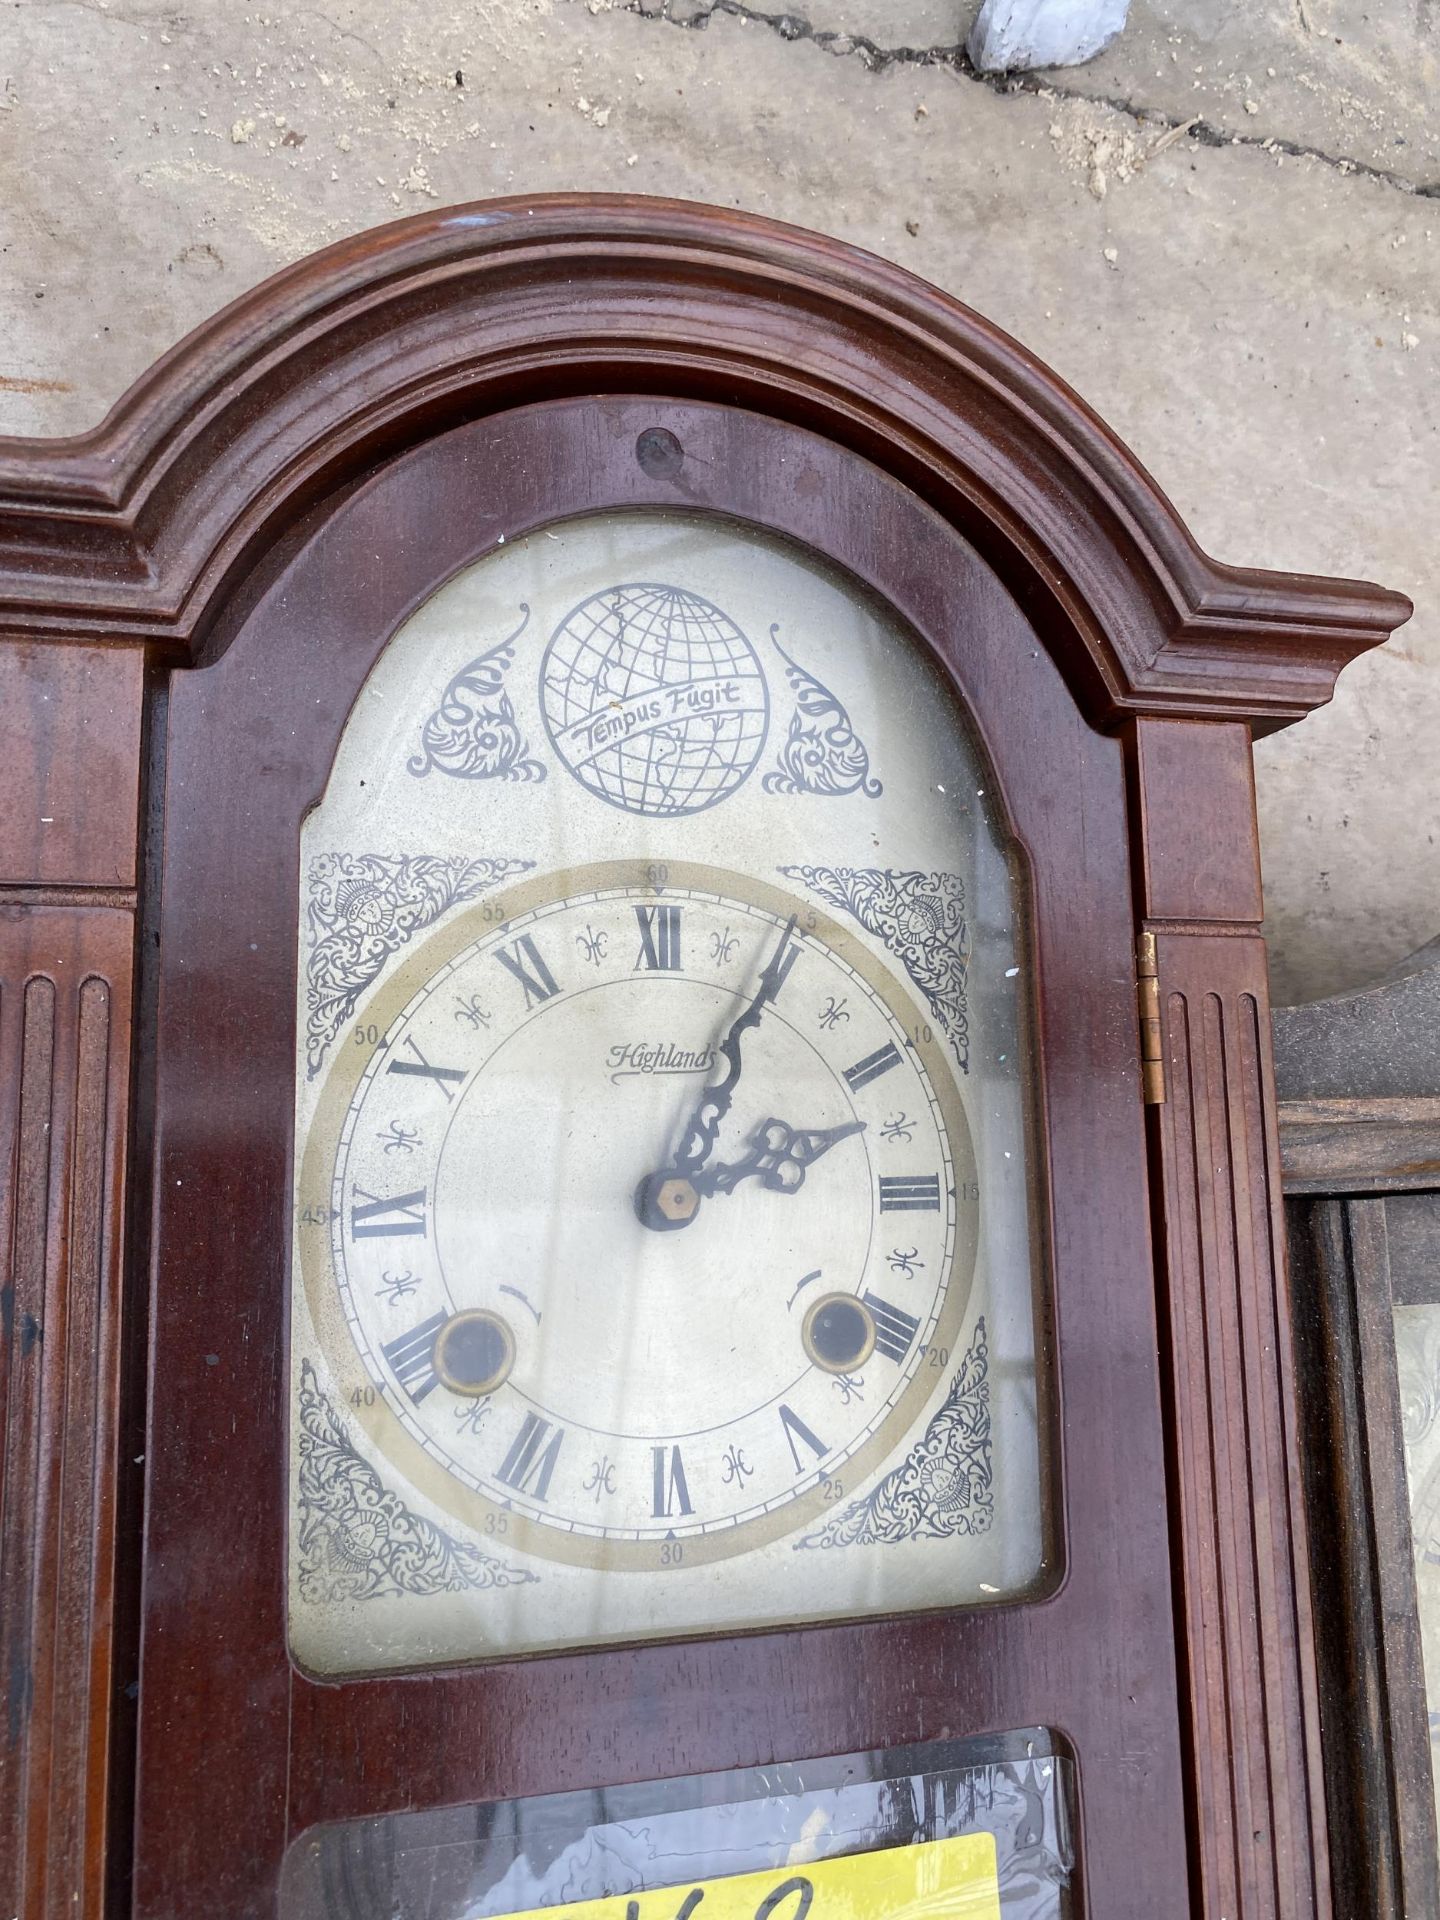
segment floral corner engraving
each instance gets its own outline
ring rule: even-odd
[[[466,780],[544,781],[547,769],[531,755],[503,681],[513,662],[515,644],[529,622],[529,606],[521,602],[521,623],[509,637],[462,667],[449,682],[436,709],[425,722],[421,738],[422,751],[407,760],[408,771],[419,779],[433,770]]]
[[[822,1527],[795,1542],[796,1550],[976,1535],[989,1531],[993,1516],[987,1329],[982,1317],[946,1398],[905,1460],[863,1498],[850,1504]]]
[[[304,1359],[301,1370],[298,1490],[298,1588],[306,1602],[321,1604],[398,1595],[421,1595],[516,1585],[534,1581],[538,1576],[454,1539],[403,1503],[352,1446],[344,1423],[320,1387],[312,1364]]]
[[[778,751],[778,766],[762,779],[763,791],[774,794],[805,794],[840,797],[857,792],[874,799],[884,793],[881,781],[871,776],[868,751],[854,730],[847,708],[823,682],[799,665],[778,641],[778,625],[770,626],[770,640],[785,663],[786,677],[797,701],[785,739]]]
[[[969,1072],[969,1042],[967,988],[971,948],[963,881],[952,873],[797,866],[779,868],[786,877],[799,880],[819,897],[847,912],[902,961],[912,983],[922,993],[938,1025],[948,1037],[961,1070]]]
[[[374,981],[392,953],[454,905],[484,893],[511,876],[530,869],[534,862],[510,859],[468,859],[462,856],[390,856],[328,853],[312,860],[309,875],[311,893],[306,917],[311,946],[306,965],[306,1047],[309,1078],[316,1076],[334,1039],[364,990]]]

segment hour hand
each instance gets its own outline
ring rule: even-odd
[[[793,1193],[802,1187],[807,1169],[840,1141],[865,1129],[866,1122],[855,1121],[827,1129],[799,1129],[772,1117],[755,1130],[749,1152],[740,1160],[695,1168],[683,1174],[677,1167],[644,1178],[635,1195],[636,1211],[643,1225],[662,1232],[685,1227],[696,1217],[702,1198],[730,1192],[742,1181],[753,1176],[771,1191]]]
[[[835,1127],[820,1129],[795,1128],[775,1117],[763,1122],[752,1137],[750,1152],[743,1159],[696,1170],[689,1177],[696,1194],[702,1197],[730,1191],[744,1179],[755,1177],[769,1190],[786,1193],[796,1192],[803,1184],[807,1169],[840,1141],[864,1130],[866,1122],[854,1121]]]

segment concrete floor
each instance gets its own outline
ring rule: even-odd
[[[888,255],[952,291],[1016,334],[1072,382],[1138,451],[1211,551],[1229,561],[1367,575],[1409,592],[1418,614],[1393,645],[1347,672],[1334,706],[1258,748],[1269,923],[1278,997],[1302,1000],[1361,984],[1440,929],[1440,775],[1431,746],[1440,712],[1440,544],[1433,521],[1440,460],[1440,3],[1425,0],[1137,0],[1124,38],[1091,65],[1010,90],[968,74],[958,56],[977,0],[814,0],[811,13],[761,13],[729,0],[340,0],[245,14],[222,0],[19,0],[0,20],[0,431],[51,436],[88,428],[155,357],[212,311],[281,265],[342,235],[435,204],[551,188],[617,189],[720,201],[819,228]]]

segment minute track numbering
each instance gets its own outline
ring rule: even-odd
[[[847,929],[767,883],[707,868],[620,863],[530,880],[460,916],[411,955],[363,1009],[325,1084],[302,1160],[301,1258],[311,1313],[346,1407],[413,1485],[477,1532],[535,1554],[596,1566],[656,1568],[724,1557],[798,1529],[853,1492],[905,1442],[945,1384],[973,1273],[977,1212],[974,1156],[955,1078],[925,1019],[888,969]]]

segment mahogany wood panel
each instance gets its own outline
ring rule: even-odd
[[[1306,1538],[1299,1475],[1288,1284],[1284,1258],[1267,976],[1249,751],[1243,730],[1232,725],[1147,719],[1136,722],[1131,741],[1141,914],[1156,938],[1167,1099],[1151,1110],[1159,1158],[1163,1258],[1161,1313],[1168,1340],[1174,1518],[1198,1913],[1271,1920],[1331,1912]]]
[[[122,1212],[129,1077],[133,917],[126,908],[11,904],[0,905],[0,1234],[5,1253],[3,1345],[0,1349],[0,1661],[7,1690],[7,1716],[0,1768],[0,1911],[34,1920],[97,1920],[102,1910],[114,1660],[115,1496],[120,1347]]]
[[[1143,913],[1150,920],[1259,922],[1263,913],[1255,813],[1252,749],[1249,729],[1238,723],[1200,727],[1189,721],[1148,720],[1136,726],[1137,788],[1143,826],[1138,837],[1142,867]]]
[[[1201,553],[1155,482],[1067,386],[994,326],[891,263],[820,236],[729,211],[651,199],[575,195],[503,200],[444,209],[343,241],[236,302],[165,357],[94,433],[58,444],[0,440],[0,622],[35,635],[141,638],[193,657],[223,608],[226,588],[323,495],[443,427],[539,399],[612,391],[732,402],[808,427],[885,464],[980,544],[1065,668],[1089,716],[1103,724],[1136,712],[1213,713],[1281,726],[1328,699],[1339,669],[1409,616],[1408,600],[1369,585],[1221,566]]]
[[[1268,1044],[1265,949],[1259,936],[1160,933],[1157,950],[1165,1041],[1166,1102],[1154,1110],[1162,1161],[1166,1275],[1161,1291],[1172,1399],[1177,1584],[1187,1685],[1197,1912],[1282,1920],[1330,1911],[1305,1537],[1300,1506],[1287,1291],[1280,1238],[1278,1157]]]
[[[614,398],[536,408],[459,428],[391,465],[298,530],[222,630],[215,664],[175,676],[169,718],[162,912],[153,1341],[136,1884],[140,1920],[268,1914],[283,1845],[313,1822],[401,1808],[587,1787],[1031,1724],[1055,1726],[1079,1768],[1082,1912],[1112,1920],[1190,1913],[1146,1154],[1136,1055],[1125,765],[1121,744],[1091,731],[1030,625],[977,554],[904,486],[821,438],[730,408]],[[1063,1579],[1046,1599],[960,1613],[544,1657],[365,1681],[314,1684],[284,1656],[286,1317],[301,815],[319,797],[350,703],[396,624],[443,580],[497,542],[568,513],[619,505],[706,507],[779,531],[833,556],[907,617],[957,683],[988,753],[1033,878],[1035,995],[1054,1289],[1043,1342],[1055,1357],[1051,1458]],[[640,466],[636,441],[653,425],[675,433],[687,457],[667,478]],[[227,1761],[242,1728],[244,1764]]]
[[[46,884],[132,889],[136,884],[137,809],[135,802],[140,747],[142,656],[138,649],[0,643],[0,886]]]

